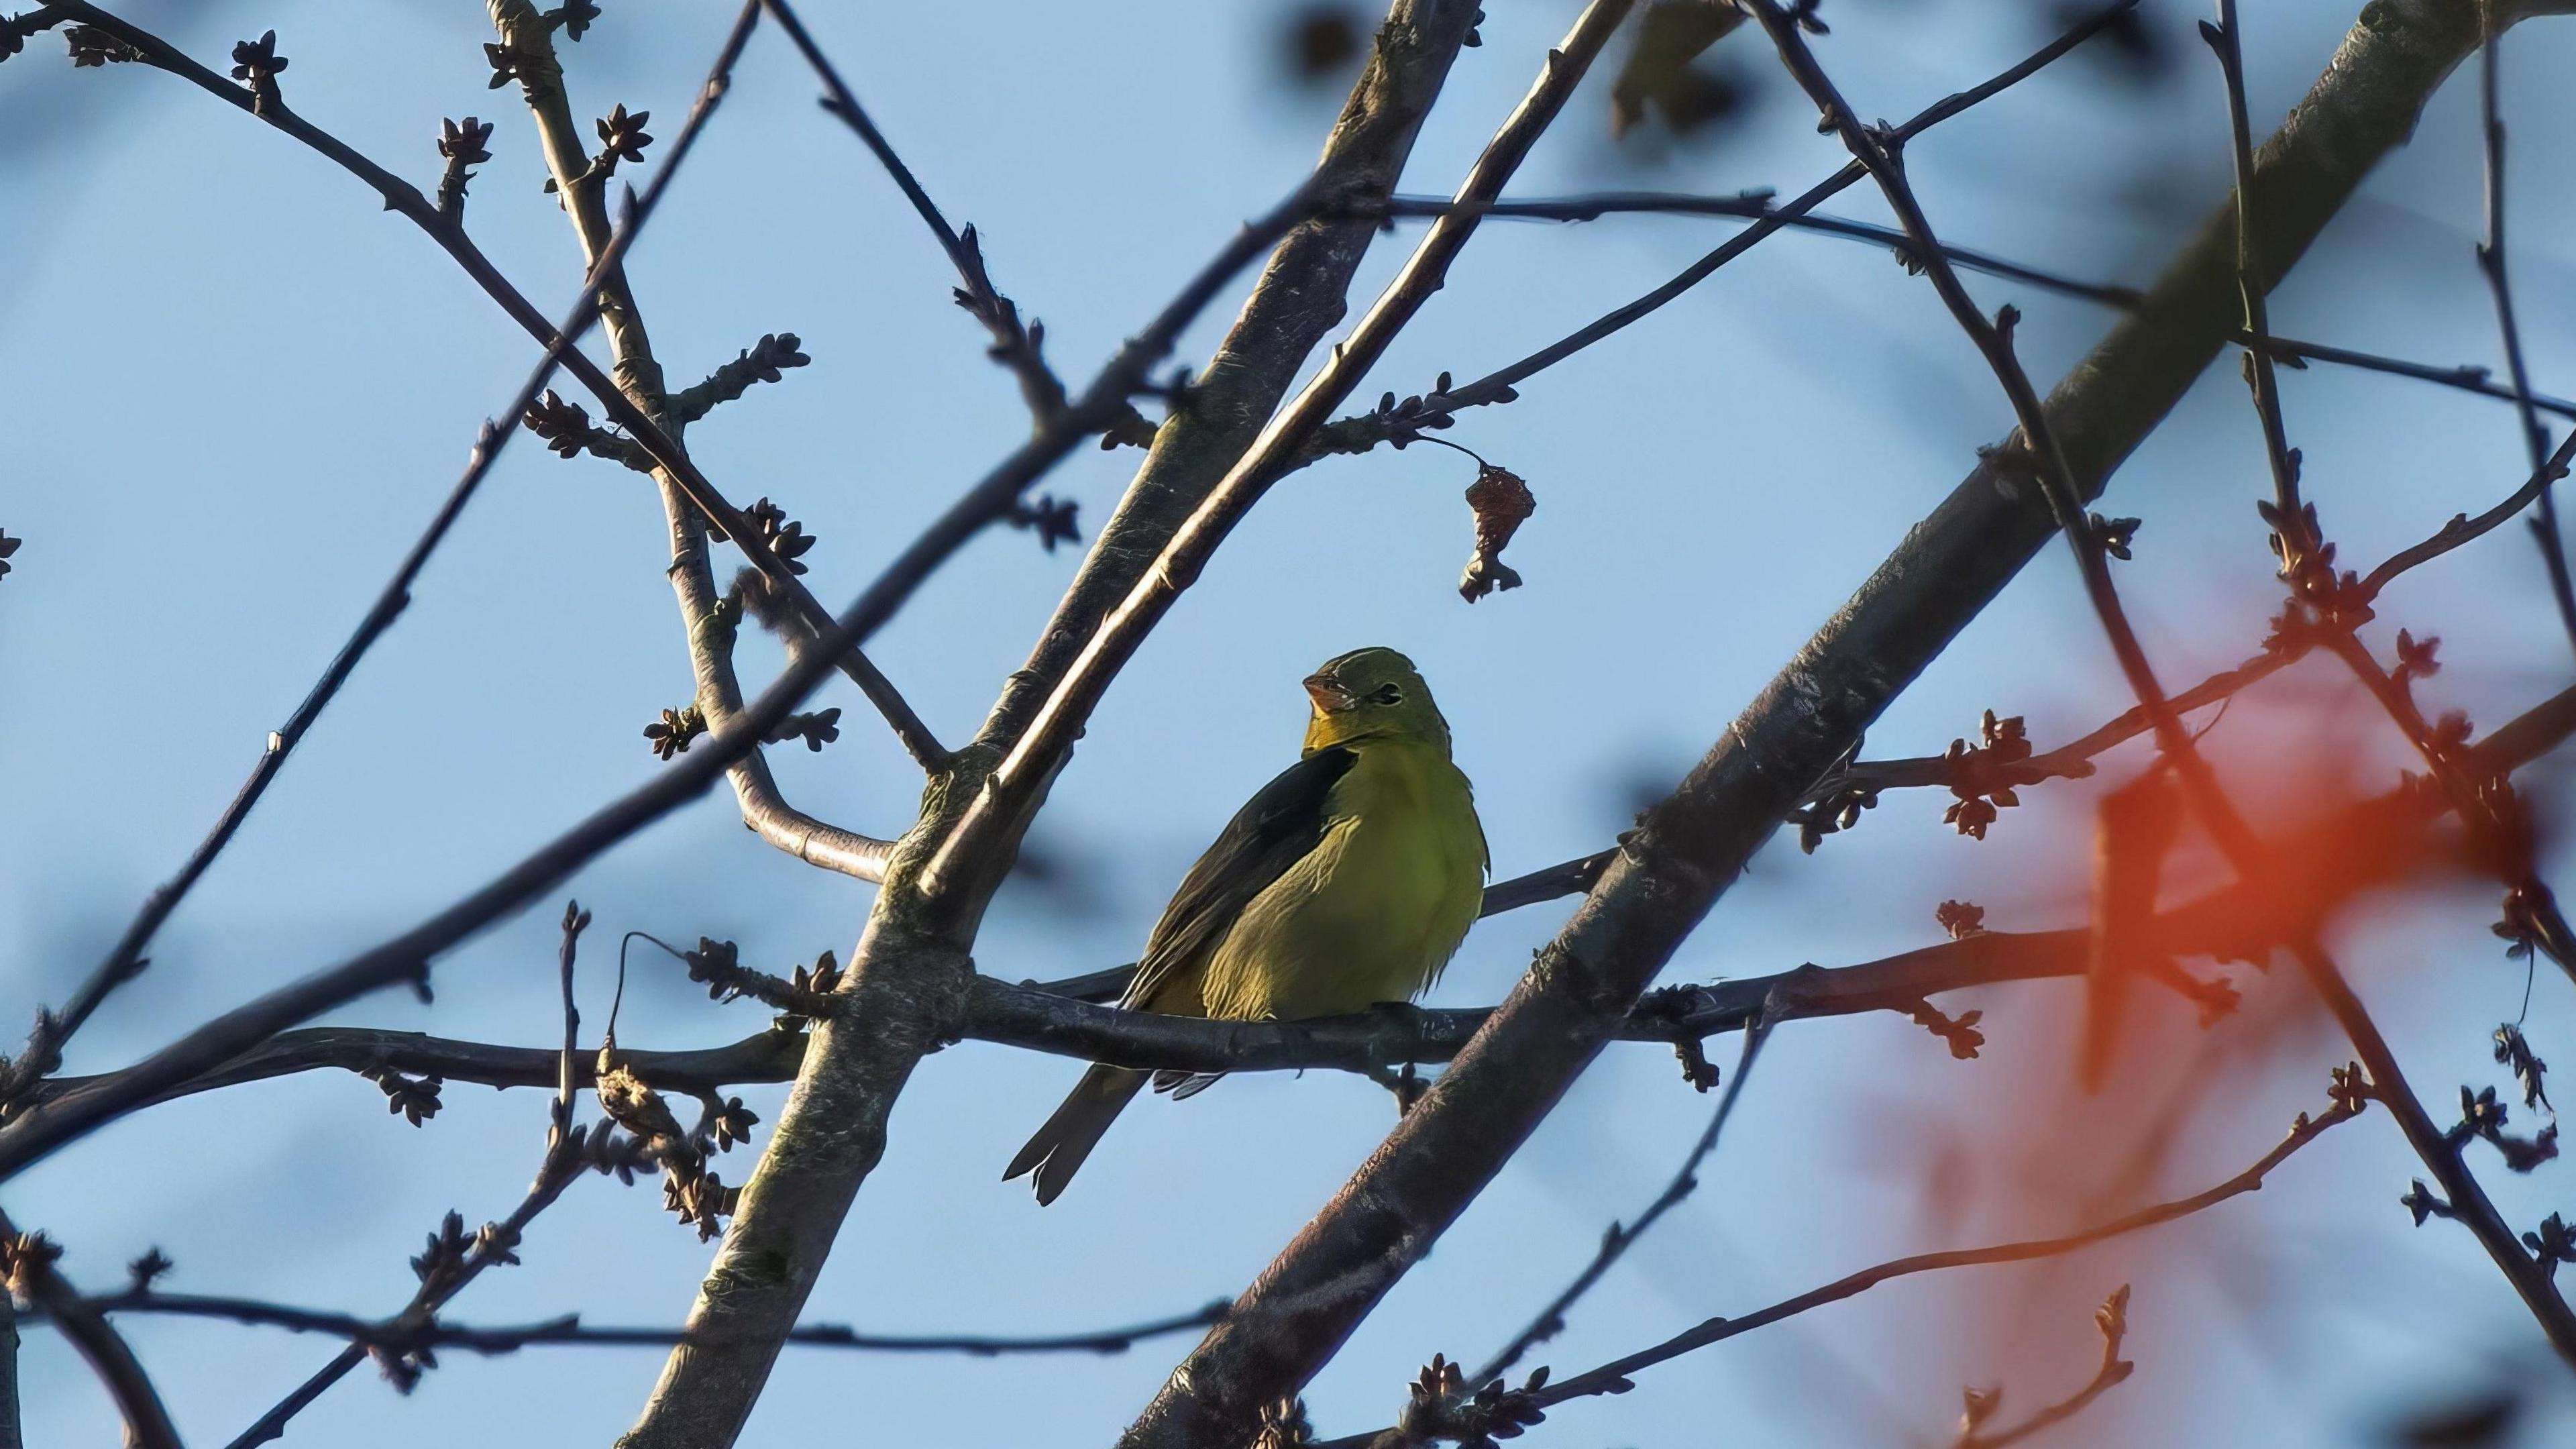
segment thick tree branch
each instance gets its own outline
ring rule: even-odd
[[[1246,1435],[1263,1407],[1290,1396],[1500,1167],[1621,1020],[1679,943],[1802,795],[1845,756],[1881,710],[2047,541],[2055,521],[2026,478],[1997,456],[1979,465],[1763,692],[1668,801],[1654,808],[1523,983],[1379,1150],[1237,1302],[1236,1312],[1191,1354],[1124,1440],[1133,1449]],[[2261,275],[2276,284],[2381,155],[2405,138],[2427,96],[2475,44],[2475,24],[2434,0],[2381,0],[2349,35],[2291,120],[2258,154],[2255,191],[2266,207]],[[2147,298],[2054,392],[2049,413],[2078,485],[2088,498],[2184,392],[2239,324],[2233,303],[2232,208],[2222,208],[2187,245]]]

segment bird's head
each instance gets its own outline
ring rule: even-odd
[[[1324,664],[1302,682],[1314,706],[1304,744],[1307,752],[1372,739],[1408,739],[1437,744],[1445,750],[1449,744],[1449,730],[1418,671],[1407,657],[1388,648],[1370,647],[1344,654]]]

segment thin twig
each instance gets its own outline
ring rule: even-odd
[[[2074,1417],[2111,1388],[2129,1379],[2136,1366],[2120,1356],[2127,1330],[2126,1313],[2131,1289],[2124,1283],[2096,1310],[2096,1321],[2104,1340],[2102,1358],[2094,1376],[2072,1396],[2048,1405],[2011,1428],[1989,1432],[1982,1429],[1979,1408],[1990,1413],[1999,1400],[2000,1391],[1970,1398],[1970,1416],[1953,1444],[1953,1449],[2006,1449]]]
[[[2484,236],[2476,254],[2492,294],[2502,347],[2530,463],[2535,473],[2548,474],[2549,446],[2546,431],[2537,417],[2509,279],[2506,245],[2506,131],[2501,117],[2500,34],[2495,23],[2495,0],[2478,0],[2482,44],[2480,80],[2484,184]],[[2565,632],[2576,645],[2576,582],[2572,582],[2552,486],[2545,482],[2537,494],[2533,534],[2544,561]]]
[[[2299,568],[2302,550],[2313,548],[2317,540],[2304,536],[2297,461],[2290,454],[2280,405],[2275,360],[2265,345],[2270,333],[2267,296],[2257,264],[2258,251],[2252,190],[2254,158],[2234,0],[2217,0],[2219,33],[2211,42],[2219,54],[2229,103],[2236,248],[2236,274],[2243,326],[2250,339],[2244,355],[2247,376],[2264,432],[2266,455],[2272,474],[2285,574]]]
[[[2070,1235],[1914,1255],[1882,1263],[1741,1316],[1713,1318],[1653,1346],[1576,1375],[1545,1384],[1532,1395],[1541,1407],[1551,1407],[1575,1398],[1629,1392],[1635,1374],[1697,1350],[1856,1295],[1900,1277],[1959,1267],[2013,1263],[2062,1255],[2116,1237],[2183,1218],[2262,1187],[2270,1172],[2333,1127],[2359,1114],[2358,1099],[2342,1099],[2317,1118],[2302,1113],[2287,1136],[2245,1171],[2192,1196],[2161,1203]],[[1374,1434],[1327,1441],[1316,1449],[1358,1449],[1377,1440]]]
[[[519,1262],[515,1254],[529,1224],[590,1168],[581,1137],[551,1130],[536,1178],[513,1213],[501,1222],[486,1224],[469,1239],[463,1238],[460,1216],[451,1212],[425,1255],[412,1262],[422,1281],[408,1305],[388,1323],[416,1333],[434,1323],[437,1312],[493,1265]],[[389,1335],[366,1339],[352,1334],[350,1344],[230,1442],[227,1449],[252,1449],[282,1436],[289,1421],[370,1356],[376,1357],[390,1376],[416,1374],[427,1365],[420,1353],[429,1344],[417,1338],[402,1342]],[[446,1255],[446,1245],[457,1245],[456,1254]]]
[[[2357,586],[2358,600],[2366,606],[2396,577],[2488,533],[2547,495],[2554,480],[2565,476],[2576,457],[2576,430],[2541,463],[2529,480],[2500,503],[2473,518],[2458,514],[2428,538],[2396,553],[2364,577]]]
[[[428,1319],[371,1320],[348,1314],[235,1297],[131,1292],[76,1300],[78,1307],[97,1314],[140,1314],[220,1320],[344,1338],[356,1349],[408,1354],[422,1348],[458,1348],[480,1354],[503,1354],[534,1346],[675,1347],[694,1342],[684,1329],[586,1324],[575,1313],[516,1327],[478,1327]],[[787,1338],[789,1344],[885,1353],[956,1353],[974,1357],[1066,1353],[1118,1354],[1145,1340],[1205,1328],[1222,1319],[1229,1304],[1222,1298],[1192,1312],[1104,1330],[1046,1335],[894,1335],[862,1333],[844,1324],[799,1325]]]
[[[2091,760],[2114,747],[2153,729],[2146,709],[2133,707],[2100,727],[2056,749],[2013,763],[1984,767],[1989,778],[2004,784],[2025,785],[2060,778],[2087,778],[2096,772]],[[1965,783],[1959,763],[1948,755],[1856,762],[1810,791],[1810,800],[1821,801],[1856,791],[1873,793],[1896,789],[1951,786]],[[2294,640],[2283,648],[2268,650],[2231,669],[2213,675],[2170,699],[2169,706],[2182,715],[2232,698],[2235,694],[2305,657],[2309,645]]]
[[[60,1250],[40,1234],[22,1234],[4,1213],[0,1213],[0,1258],[5,1258],[6,1291],[37,1307],[73,1345],[100,1380],[124,1422],[129,1449],[181,1449],[181,1441],[153,1383],[121,1335],[73,1289],[53,1265]]]
[[[578,938],[591,922],[592,916],[575,901],[568,903],[562,924],[559,954],[559,970],[563,1027],[563,1042],[558,1069],[557,1098],[553,1108],[551,1142],[567,1139],[571,1133],[577,1090],[577,1043],[580,1018],[575,993],[576,950]]]
[[[1762,190],[1722,196],[1649,192],[1614,192],[1498,201],[1476,208],[1486,218],[1579,222],[1616,214],[1682,215],[1735,218],[1887,247],[1911,256],[1912,245],[1899,228],[1798,209],[1805,196],[1785,207],[1776,205],[1773,192]],[[2243,347],[2261,346],[2271,357],[2323,362],[2414,379],[2509,402],[2518,401],[2513,389],[2494,381],[2488,369],[2470,365],[2442,366],[2271,334],[2258,342],[2252,333],[2240,330],[2230,339]],[[2125,312],[2137,309],[2145,295],[2140,289],[2122,284],[2082,280],[1981,250],[1944,242],[1942,252],[1956,266]],[[1370,436],[1372,414],[1336,420],[1326,431],[1325,451],[1359,451],[1384,438]],[[1399,195],[1362,213],[1390,217],[1434,217],[1458,209],[1448,199]],[[1485,378],[1437,397],[1444,407],[1465,408],[1499,401]],[[2534,392],[2529,399],[2539,409],[2576,419],[2576,402]],[[1515,372],[1508,381],[1519,382],[1539,369]],[[1551,348],[1546,355],[1559,362],[1566,354]],[[1914,135],[1923,128],[1910,121],[1904,130]]]
[[[1774,1018],[1767,1012],[1757,1014],[1745,1028],[1734,1076],[1725,1086],[1709,1122],[1661,1193],[1629,1224],[1611,1223],[1592,1259],[1522,1330],[1467,1380],[1479,1385],[1500,1377],[1530,1351],[1563,1330],[1567,1313],[1658,1219],[1689,1196],[1698,1187],[1698,1171],[1714,1149],[1746,1083],[1750,1071],[1773,1026]]]
[[[824,108],[843,122],[877,159],[942,246],[964,285],[955,294],[960,305],[984,325],[993,338],[992,356],[1015,375],[1034,420],[1042,424],[1067,406],[1064,386],[1043,358],[1043,324],[1024,323],[1015,305],[993,285],[972,225],[961,234],[949,222],[865,111],[854,94],[785,0],[765,0],[766,6],[825,87]],[[1130,404],[1105,429],[1125,441],[1149,443],[1155,430]]]

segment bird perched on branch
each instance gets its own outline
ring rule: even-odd
[[[1302,682],[1313,704],[1301,759],[1257,792],[1191,869],[1152,932],[1122,1006],[1156,1013],[1233,1020],[1296,1019],[1347,1013],[1416,996],[1434,982],[1479,913],[1488,854],[1468,779],[1451,763],[1449,730],[1412,661],[1388,648],[1366,648],[1334,658]],[[1132,1070],[1097,1063],[1006,1168],[1005,1179],[1031,1173],[1039,1203],[1053,1202],[1107,1129],[1150,1077],[1157,1089],[1185,1099],[1216,1080],[1215,1075]]]

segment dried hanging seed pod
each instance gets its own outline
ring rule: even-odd
[[[1474,551],[1462,575],[1458,591],[1470,604],[1493,592],[1517,588],[1524,582],[1517,572],[1501,561],[1501,552],[1510,543],[1520,525],[1535,512],[1535,496],[1521,477],[1452,442],[1427,436],[1419,439],[1464,453],[1479,463],[1479,476],[1464,492],[1475,521]]]

